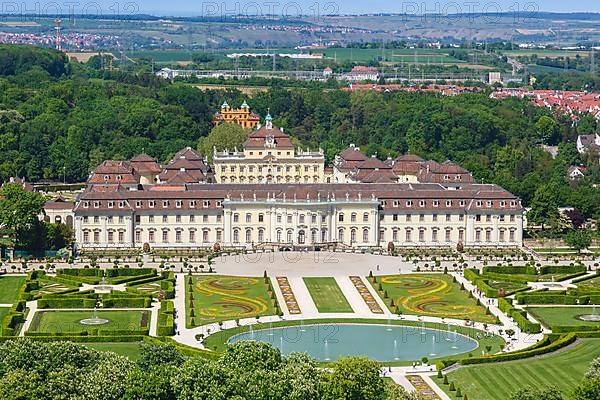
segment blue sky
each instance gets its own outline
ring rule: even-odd
[[[437,1],[425,0],[403,1],[377,0],[340,0],[336,1],[324,0],[251,0],[225,1],[221,0],[207,1],[171,0],[167,3],[162,0],[146,0],[140,3],[140,10],[160,11],[173,13],[181,12],[198,14],[212,12],[211,10],[225,10],[225,14],[236,9],[247,10],[250,14],[255,9],[262,9],[265,13],[270,7],[275,10],[279,10],[278,14],[281,14],[284,8],[290,13],[295,13],[298,4],[304,14],[313,14],[314,6],[318,4],[321,10],[337,9],[341,13],[400,12],[426,8],[429,12],[438,9],[444,11],[452,12],[459,7],[465,12],[469,12],[469,6],[476,11],[481,11],[485,9],[492,11],[499,9],[503,11],[509,11],[517,5],[522,10],[534,7],[542,11],[576,12],[600,12],[600,0],[577,0],[573,1],[557,0],[530,1],[524,0],[441,0]],[[478,4],[470,6],[468,4]]]
[[[102,15],[113,14],[118,10],[119,14],[143,13],[152,13],[158,15],[230,15],[238,13],[252,15],[273,13],[277,15],[296,15],[300,13],[307,15],[318,15],[336,13],[372,13],[381,12],[406,13],[440,12],[444,14],[460,12],[481,11],[495,12],[499,11],[512,12],[516,6],[522,11],[593,12],[600,12],[600,0],[540,0],[536,1],[520,0],[417,0],[411,1],[369,0],[201,0],[194,1],[186,0],[90,0],[76,1],[49,0],[45,2],[26,0],[22,2],[13,2],[1,3],[0,12],[14,12],[18,10],[6,8],[16,6],[30,12],[37,9],[45,14],[52,13],[58,3],[64,14],[69,13],[69,3],[78,5],[74,8],[75,13],[95,13],[96,5],[100,6]]]

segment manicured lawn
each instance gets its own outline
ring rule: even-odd
[[[186,277],[186,321],[188,327],[199,326],[217,321],[221,321],[246,318],[265,315],[273,315],[275,311],[276,297],[270,294],[268,287],[263,278],[257,278],[222,276],[201,276],[199,277]],[[192,285],[188,284],[191,278]]]
[[[123,343],[85,343],[84,345],[90,348],[100,351],[113,352],[123,356],[125,356],[134,361],[138,359],[140,355],[139,343],[135,342],[125,342]]]
[[[357,324],[365,324],[386,325],[389,323],[395,326],[416,327],[422,326],[421,322],[394,319],[389,322],[385,320],[336,318],[336,319],[305,320],[301,321],[284,321],[271,324],[260,324],[252,326],[254,330],[267,329],[270,327],[277,328],[303,325],[344,324],[352,323]],[[491,335],[487,337],[481,334],[481,331],[462,326],[452,326],[451,329],[474,339],[479,343],[479,347],[470,353],[474,356],[479,356],[489,346],[491,355],[499,352],[504,348],[505,344],[504,340],[498,336]],[[207,337],[204,341],[204,345],[208,349],[220,352],[224,351],[228,346],[227,341],[233,336],[243,333],[248,332],[248,326],[240,326],[236,328],[217,332]],[[447,325],[434,323],[424,323],[425,327],[443,331],[447,331]],[[397,361],[399,362],[383,363],[384,365],[399,366],[411,365],[411,362]],[[463,354],[465,358],[469,354]]]
[[[486,314],[486,309],[482,306],[476,304],[476,300],[469,297],[469,292],[460,290],[460,285],[453,282],[451,275],[437,274],[415,274],[411,275],[401,275],[377,277],[377,283],[373,284],[376,290],[382,285],[383,291],[387,291],[388,295],[403,314],[461,319],[468,319],[481,322],[494,323],[496,318]],[[395,308],[390,307],[392,312],[396,312]],[[389,306],[389,301],[385,303]]]
[[[505,281],[491,280],[490,280],[486,283],[491,287],[497,289],[504,289],[506,293],[514,292],[514,291],[522,289],[527,288],[527,285],[522,283]]]
[[[96,315],[100,318],[107,319],[111,322],[106,324],[97,326],[84,325],[80,323],[81,319],[92,318],[92,311],[42,311],[35,314],[30,330],[34,332],[53,333],[77,333],[94,329],[103,330],[133,330],[142,328],[142,322],[146,323],[144,327],[149,327],[149,313],[146,311],[98,311]]]
[[[600,330],[600,323],[596,323],[584,321],[577,318],[578,316],[592,314],[594,310],[590,307],[532,307],[527,309],[533,316],[545,326],[551,329],[557,326],[589,326]],[[598,306],[596,310],[596,314],[600,315],[600,306]]]
[[[353,311],[351,307],[334,278],[328,277],[330,278],[303,278],[304,281],[319,312],[324,313],[352,313]]]
[[[0,321],[2,321],[6,315],[7,315],[10,310],[10,308],[0,308]]]
[[[600,292],[600,276],[587,280],[583,281],[582,281],[576,284],[578,288],[586,289],[587,290],[591,291]]]
[[[579,342],[563,351],[559,351],[556,355],[550,354],[536,358],[495,364],[485,364],[463,368],[448,374],[449,382],[454,382],[455,386],[461,388],[461,392],[468,395],[469,400],[506,400],[519,388],[528,386],[538,388],[557,386],[567,396],[571,391],[582,379],[592,360],[600,356],[600,339],[591,339]],[[448,385],[443,385],[441,380],[434,378],[441,388],[454,399],[456,392],[448,392]]]
[[[20,287],[25,283],[26,277],[1,276],[0,279],[0,304],[13,304],[17,300]]]

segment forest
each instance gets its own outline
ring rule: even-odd
[[[104,159],[126,159],[143,152],[165,163],[176,152],[185,146],[194,146],[211,131],[213,114],[225,99],[234,107],[247,100],[254,111],[264,116],[269,108],[276,124],[290,133],[298,146],[324,149],[329,162],[349,144],[354,143],[370,155],[375,154],[382,159],[409,152],[440,161],[450,159],[471,170],[478,182],[496,183],[520,196],[526,206],[548,194],[556,204],[576,207],[587,217],[600,215],[600,197],[593,185],[600,183],[600,169],[596,160],[579,156],[575,144],[578,135],[599,132],[598,123],[591,117],[584,117],[577,126],[568,117],[557,115],[521,99],[493,100],[485,93],[448,97],[435,94],[352,92],[314,87],[291,89],[276,87],[247,99],[237,90],[200,90],[187,83],[165,81],[150,74],[103,71],[67,59],[62,52],[23,46],[1,46],[0,51],[0,181],[5,182],[12,176],[24,177],[29,181],[47,180],[73,182],[84,182],[92,169]],[[574,183],[566,179],[567,167],[579,164],[586,164],[586,177]],[[541,148],[542,144],[559,146],[557,158]]]

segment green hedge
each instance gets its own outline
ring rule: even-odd
[[[511,274],[532,275],[537,275],[537,269],[533,266],[514,266],[487,266],[483,268],[483,273]]]
[[[109,343],[116,342],[114,343],[123,342],[141,342],[146,339],[143,335],[133,335],[111,336],[93,336],[85,335],[83,336],[70,336],[65,339],[71,342],[86,343]],[[28,335],[28,338],[32,340],[48,342],[53,342],[57,341],[57,336],[50,336],[46,335]],[[13,337],[0,336],[0,341],[15,340],[15,338]]]
[[[2,321],[1,330],[1,336],[14,336],[16,332],[15,331],[18,325],[25,321],[24,313],[20,312],[11,312],[6,315]]]
[[[510,315],[510,314],[514,308],[512,304],[512,299],[506,298],[499,298],[498,303],[498,308],[504,313],[508,315]]]
[[[147,275],[157,276],[157,270],[153,268],[118,268],[114,269],[106,269],[106,276],[110,278],[119,277],[132,277],[137,276],[139,277]]]
[[[97,301],[95,298],[77,297],[57,297],[55,298],[42,298],[38,300],[38,308],[43,309],[73,309],[84,308],[95,308]]]
[[[544,275],[549,274],[577,274],[588,271],[584,265],[565,266],[553,265],[548,265],[540,267],[540,274]]]
[[[143,336],[148,335],[149,331],[147,328],[140,328],[123,331],[111,330],[88,329],[79,333],[65,332],[49,334],[46,332],[30,332],[32,331],[25,332],[25,336],[30,337],[54,337],[54,341],[61,338],[68,338],[68,339],[80,337],[108,337]],[[95,341],[94,339],[89,341]]]
[[[551,330],[555,333],[559,333],[580,332],[593,332],[597,331],[600,332],[600,326],[583,326],[579,325],[573,326],[562,325],[560,326],[553,326]]]
[[[174,305],[173,301],[168,300],[161,302],[161,308],[158,317],[157,336],[170,336],[174,335],[175,331],[174,311]]]
[[[80,287],[82,286],[82,282],[80,281],[69,278],[66,276],[57,274],[57,276],[53,277],[52,276],[52,281],[57,282],[55,283],[60,283],[71,286]],[[101,280],[97,279],[98,283]]]
[[[151,298],[147,297],[114,297],[103,297],[102,302],[104,308],[151,308]]]
[[[511,316],[517,324],[522,331],[526,333],[532,334],[541,333],[541,326],[539,323],[535,323],[528,320],[527,316],[527,312],[520,310],[516,310],[511,313]]]
[[[468,280],[474,283],[476,281],[481,278],[478,270],[473,268],[469,268],[464,270],[464,277]]]
[[[525,305],[532,304],[549,304],[572,305],[577,305],[578,296],[571,296],[564,293],[559,293],[539,292],[537,293],[525,293],[517,295],[516,298],[519,304]]]

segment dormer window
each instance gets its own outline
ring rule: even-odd
[[[453,201],[450,200],[446,201],[446,207],[452,207],[452,202]]]
[[[488,208],[492,207],[492,201],[488,201],[487,200],[486,205]]]
[[[482,201],[477,201],[476,204],[477,207],[482,207]]]
[[[393,205],[394,207],[398,207],[399,206],[399,202],[398,200],[394,200]]]
[[[506,201],[501,201],[500,203],[500,207],[502,207],[502,208],[506,207]]]
[[[89,208],[89,202],[87,201],[85,201],[82,203],[83,207],[84,208]]]
[[[120,207],[118,208],[124,208],[125,204],[125,203],[124,201],[120,201],[118,206]]]
[[[216,207],[221,208],[222,206],[222,201],[217,201],[216,203]]]
[[[196,202],[197,201],[193,200],[191,202],[190,200],[189,206],[190,204],[190,208],[195,208],[196,206]]]
[[[438,200],[434,200],[433,202],[433,206],[435,207],[439,207],[439,202]]]
[[[104,182],[108,182],[110,179],[109,175],[104,175]]]
[[[100,206],[100,202],[96,201],[93,203],[94,208],[99,208]]]
[[[142,201],[138,201],[140,200],[136,201],[136,208],[141,208],[143,204]]]
[[[209,208],[210,206],[210,201],[208,200],[204,200],[203,203],[203,207],[205,208]]]
[[[163,208],[168,208],[169,204],[169,202],[170,201],[166,200],[164,201],[163,202]]]
[[[511,201],[510,205],[512,206],[510,207],[515,207],[516,206],[516,202],[515,201]]]
[[[181,200],[177,200],[176,203],[176,208],[181,208],[182,206],[182,202]]]
[[[107,205],[109,209],[110,208],[114,208],[114,202],[112,201],[108,201]]]
[[[424,200],[420,200],[419,202],[419,206],[421,207],[425,207],[425,202]]]
[[[466,203],[465,202],[464,200],[460,200],[459,203],[460,207],[464,207]]]
[[[121,181],[122,180],[122,176],[121,175],[117,175],[117,179],[116,177],[117,181]]]
[[[407,208],[408,207],[412,207],[413,204],[412,200],[408,200],[406,203]]]
[[[149,203],[149,208],[154,208],[155,206],[155,202],[154,200],[150,200]]]
[[[447,175],[445,175],[444,178],[445,181],[447,181],[451,178]]]

